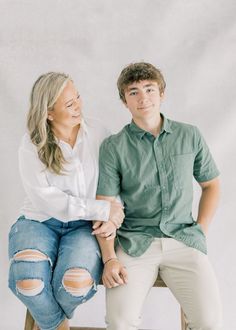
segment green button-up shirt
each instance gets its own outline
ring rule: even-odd
[[[207,254],[206,239],[200,227],[194,220],[192,214],[193,188],[193,177],[199,182],[209,181],[218,176],[219,174],[214,161],[206,144],[198,129],[194,126],[170,120],[162,115],[164,120],[160,134],[156,137],[140,128],[133,122],[124,127],[120,132],[107,138],[102,144],[100,149],[99,164],[100,174],[97,195],[115,196],[120,195],[125,207],[125,219],[121,227],[117,232],[117,242],[125,252],[132,256],[139,256],[144,253],[156,237],[170,237],[183,242],[187,245],[198,249]]]

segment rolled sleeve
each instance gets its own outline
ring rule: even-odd
[[[89,199],[91,200],[87,200],[88,211],[89,210],[91,210],[90,219],[93,220],[97,220],[108,221],[110,212],[110,207],[111,203],[109,201],[101,200],[97,200]]]
[[[118,168],[119,168],[118,163],[119,165],[118,160],[113,151],[112,143],[110,142],[110,138],[107,138],[102,144],[100,148],[99,155],[99,178],[98,182],[97,195],[111,196],[115,196],[119,195],[120,191],[120,174]]]
[[[195,155],[193,174],[196,181],[201,182],[209,181],[217,177],[220,173],[216,166],[215,162],[205,141],[203,137],[197,128],[195,128],[195,135],[197,143],[196,144],[196,157]]]

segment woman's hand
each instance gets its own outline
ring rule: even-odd
[[[104,222],[100,221],[96,221],[93,225],[93,230],[92,235],[97,235],[100,237],[106,238],[108,240],[115,238],[116,234],[117,227],[116,226],[113,222],[109,220],[110,221]]]
[[[93,225],[93,230],[92,234],[95,235],[99,235],[97,236],[105,238],[108,240],[113,239],[116,235],[116,231],[121,225],[124,219],[124,213],[123,209],[124,209],[122,204],[116,201],[111,201],[111,205],[110,210],[109,219],[107,222],[99,221],[95,221]]]

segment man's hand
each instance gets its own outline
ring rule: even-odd
[[[97,235],[100,237],[106,238],[106,240],[109,240],[115,238],[116,234],[116,230],[117,228],[115,224],[109,220],[110,221],[104,222],[100,221],[96,221],[93,225],[93,230],[92,235]]]
[[[126,284],[128,281],[128,277],[126,269],[120,262],[118,259],[115,258],[105,262],[103,274],[102,278],[104,286],[107,288],[111,288],[116,287],[120,285]]]

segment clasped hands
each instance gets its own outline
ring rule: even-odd
[[[110,210],[109,217],[108,221],[104,222],[105,221],[94,221],[93,226],[93,230],[92,234],[101,237],[106,238],[106,240],[108,240],[113,239],[116,235],[116,231],[121,225],[124,219],[124,208],[122,204],[116,201],[112,201],[111,204]]]

